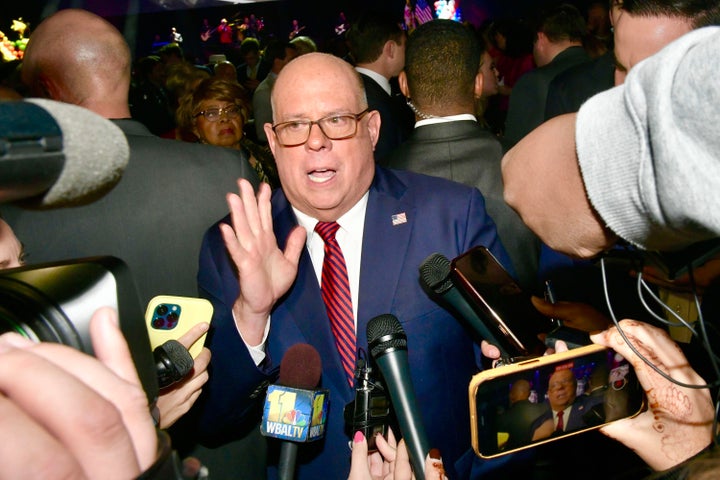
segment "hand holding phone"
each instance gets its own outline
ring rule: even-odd
[[[152,350],[169,340],[179,340],[189,350],[192,357],[197,358],[203,347],[205,340],[207,328],[192,329],[201,322],[209,325],[213,312],[212,304],[207,300],[193,297],[171,296],[161,295],[155,297],[149,302],[146,312],[146,322]]]
[[[622,418],[638,415],[645,406],[643,391],[628,362],[611,350],[595,344],[484,371],[474,377],[469,385],[472,443],[476,454],[483,458],[492,458],[593,429]]]
[[[633,352],[621,336],[615,326],[605,331],[592,336],[592,340],[598,344],[613,347],[634,366],[641,385],[647,393],[650,409],[633,418],[629,418],[602,427],[601,431],[632,449],[652,468],[657,471],[665,470],[676,465],[700,452],[712,442],[712,430],[714,415],[713,403],[708,388],[688,388],[677,385],[658,374]],[[623,320],[618,323],[628,339],[642,355],[674,379],[687,384],[702,386],[706,383],[691,367],[680,349],[664,330],[633,320]]]

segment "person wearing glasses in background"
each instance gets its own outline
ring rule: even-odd
[[[202,81],[197,87],[182,98],[176,115],[178,124],[184,138],[193,138],[202,143],[242,150],[246,153],[260,180],[275,188],[279,186],[276,167],[270,149],[261,147],[245,136],[244,128],[249,116],[249,103],[246,90],[238,83],[212,77]]]
[[[264,124],[283,188],[272,192],[263,184],[257,195],[246,181],[239,181],[239,194],[227,195],[231,215],[209,229],[200,252],[199,291],[214,304],[213,329],[206,344],[213,350],[210,380],[199,400],[198,432],[200,440],[213,446],[231,440],[259,419],[256,406],[265,396],[252,393],[264,382],[275,382],[274,372],[288,348],[297,343],[309,343],[319,352],[323,369],[321,387],[329,389],[331,401],[324,440],[299,446],[297,478],[348,478],[354,432],[345,432],[343,406],[355,399],[353,372],[358,349],[369,353],[365,334],[368,321],[381,314],[393,314],[400,320],[407,335],[410,373],[419,403],[418,420],[424,423],[431,445],[441,445],[445,467],[455,478],[455,462],[470,446],[467,382],[480,366],[473,342],[461,324],[422,290],[417,267],[434,251],[452,258],[478,244],[486,245],[505,266],[512,269],[479,190],[447,180],[376,166],[373,153],[380,129],[380,113],[369,109],[359,75],[346,61],[328,54],[312,53],[294,59],[280,72],[271,95],[274,124]],[[324,234],[335,222],[340,226],[336,236],[342,255],[349,287],[347,341],[350,350],[337,348],[322,290],[329,296],[323,265],[326,254]],[[270,466],[278,460],[269,455]]]

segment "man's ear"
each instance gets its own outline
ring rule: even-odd
[[[274,157],[277,145],[276,140],[275,133],[272,128],[272,123],[265,123],[263,126],[269,146]]]
[[[475,98],[479,98],[482,96],[484,81],[484,76],[482,72],[478,72],[476,75],[474,85],[474,94]]]
[[[374,148],[376,145],[379,138],[380,132],[381,119],[380,114],[377,110],[372,110],[367,114],[368,118],[368,131]]]
[[[409,89],[407,81],[407,76],[406,72],[403,70],[399,73],[398,78],[398,80],[399,88],[402,94],[407,98],[411,98]]]
[[[63,101],[61,91],[51,77],[43,75],[40,75],[31,89],[34,96],[59,101]]]
[[[543,33],[545,32],[537,32],[536,37],[536,42],[539,46],[544,47],[548,40],[548,37]]]
[[[398,44],[392,40],[387,40],[383,47],[383,51],[384,55],[391,59],[393,59],[397,54],[397,48],[399,48]]]

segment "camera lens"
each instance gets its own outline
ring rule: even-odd
[[[174,312],[172,312],[168,314],[166,318],[167,318],[168,327],[171,328],[175,328],[173,327],[177,324],[178,318],[178,314]]]
[[[35,290],[24,285],[6,281],[0,276],[0,333],[15,332],[34,341],[48,341],[62,343],[81,349],[82,343],[73,325],[61,310],[46,298]]]
[[[168,306],[164,304],[160,304],[156,309],[156,313],[159,315],[163,316],[167,314],[169,309],[168,310]]]

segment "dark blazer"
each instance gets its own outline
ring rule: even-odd
[[[512,146],[544,121],[546,101],[550,82],[559,74],[571,67],[590,60],[584,49],[578,46],[570,47],[556,55],[554,59],[548,64],[524,74],[515,85],[510,96],[508,112],[506,119],[504,137],[508,145]]]
[[[614,86],[615,59],[613,51],[608,51],[607,53],[589,62],[583,63],[570,68],[556,76],[549,85],[545,109],[545,116],[546,120],[565,113],[577,112],[585,101],[596,94]]]
[[[409,139],[393,151],[384,162],[388,167],[409,170],[429,175],[441,177],[468,185],[479,189],[486,200],[486,209],[495,222],[501,240],[510,256],[520,284],[527,289],[533,287],[537,281],[538,264],[541,245],[537,237],[525,225],[515,211],[506,204],[503,198],[503,184],[501,171],[502,147],[495,137],[471,119],[451,122],[425,125],[415,128]]]
[[[369,108],[373,110],[378,110],[381,118],[381,123],[379,139],[375,147],[375,160],[380,162],[396,147],[402,143],[411,133],[414,125],[414,115],[405,102],[404,97],[397,95],[389,95],[380,85],[367,75],[359,74],[363,82]]]
[[[595,397],[584,395],[576,396],[576,398],[572,405],[572,408],[568,417],[564,418],[564,432],[571,432],[589,426],[583,417],[590,412],[592,408],[603,401],[603,396]],[[539,426],[548,419],[553,420],[553,413],[548,404],[546,404],[546,413],[535,422],[535,427]],[[593,421],[593,426],[597,423]]]
[[[237,191],[236,178],[248,178],[257,185],[257,177],[244,156],[233,150],[158,138],[137,121],[119,120],[114,122],[125,132],[130,148],[130,160],[120,182],[103,198],[86,206],[39,212],[3,206],[3,213],[25,246],[28,261],[34,263],[100,255],[115,255],[127,263],[136,282],[143,305],[157,294],[197,295],[196,275],[197,267],[196,260],[206,228],[228,211],[224,195],[230,191]],[[88,139],[99,143],[103,139]]]
[[[271,65],[267,62],[262,59],[258,62],[258,70],[256,75],[256,79],[260,82],[266,78],[271,69]],[[238,81],[242,86],[248,80],[247,67],[247,63],[242,63],[237,66],[237,73]],[[252,94],[252,91],[248,93]]]
[[[531,443],[534,431],[533,427],[538,418],[546,414],[547,406],[543,404],[532,403],[528,400],[520,400],[510,406],[508,410],[498,418],[498,422],[496,426],[497,432],[505,432],[509,434],[506,449],[511,449],[525,446]]]
[[[364,229],[357,325],[357,346],[368,352],[366,330],[368,321],[378,315],[391,313],[399,319],[408,337],[408,353],[412,379],[420,408],[418,415],[426,427],[430,444],[441,446],[446,468],[453,473],[453,463],[470,446],[467,384],[479,365],[478,350],[458,321],[430,298],[420,287],[418,267],[431,253],[438,252],[451,258],[475,245],[486,245],[504,264],[508,259],[498,239],[493,222],[486,214],[482,196],[477,190],[441,179],[378,167],[370,189]],[[297,479],[347,478],[350,464],[349,436],[344,433],[343,407],[355,397],[344,376],[313,267],[307,249],[301,254],[297,278],[287,294],[274,306],[266,349],[268,358],[256,368],[236,328],[230,311],[239,291],[236,273],[229,259],[218,228],[214,225],[205,236],[200,259],[199,288],[216,307],[208,345],[213,352],[210,379],[196,406],[201,410],[199,426],[201,437],[212,444],[231,439],[248,420],[252,424],[258,412],[253,405],[264,402],[264,396],[252,394],[264,380],[273,381],[272,370],[278,366],[286,350],[295,343],[310,343],[320,352],[323,368],[321,386],[330,390],[330,407],[324,440],[299,446]],[[280,248],[284,248],[288,234],[298,223],[283,191],[277,190],[272,197],[273,226]],[[406,221],[393,225],[392,215],[405,213]]]

